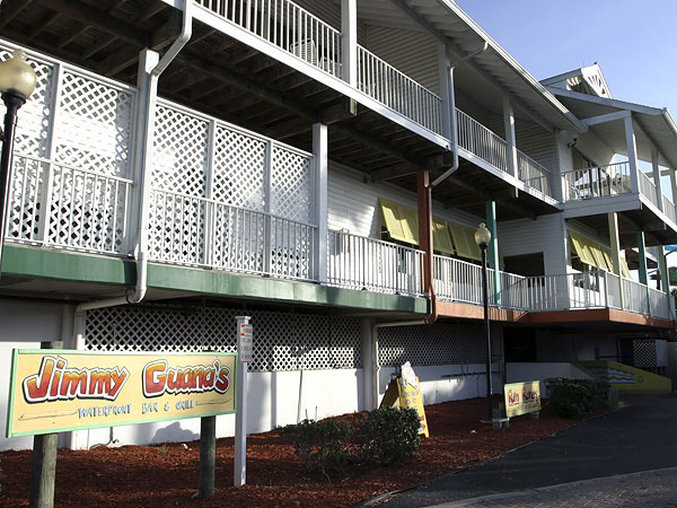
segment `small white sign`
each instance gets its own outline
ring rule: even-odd
[[[240,363],[250,363],[253,359],[253,326],[250,324],[240,324],[240,331],[238,339],[238,355]]]

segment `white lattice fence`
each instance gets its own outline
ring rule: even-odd
[[[127,255],[129,250],[127,235],[129,202],[132,183],[129,161],[134,123],[135,90],[129,86],[100,77],[78,68],[54,61],[42,55],[29,51],[28,55],[38,77],[37,89],[21,110],[15,142],[14,161],[8,219],[7,238],[17,242],[58,246],[99,253]],[[9,43],[0,40],[0,56],[5,57],[9,50],[16,49]]]
[[[161,100],[156,117],[153,171],[153,192],[151,216],[151,251],[154,259],[158,261],[206,266],[232,271],[272,275],[288,278],[309,280],[314,278],[315,268],[313,262],[315,226],[312,222],[312,155],[169,102]]]
[[[432,326],[415,326],[383,328],[378,331],[379,337],[379,366],[400,366],[407,361],[416,366],[442,365],[453,364],[479,364],[485,362],[486,357],[484,335],[481,327],[474,327],[450,325],[439,323]]]
[[[235,316],[242,314],[242,310],[217,307],[188,307],[153,305],[108,308],[88,311],[86,317],[86,348],[90,350],[113,351],[149,351],[188,352],[210,350],[231,352],[236,350],[236,326]],[[260,311],[247,311],[254,328],[253,362],[248,365],[251,371],[284,371],[302,369],[311,370],[341,368],[362,368],[359,321],[353,318]]]

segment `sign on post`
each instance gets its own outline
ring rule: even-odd
[[[504,388],[506,415],[508,418],[534,412],[539,412],[541,408],[540,383],[537,379],[533,381],[505,384]]]
[[[241,323],[239,327],[240,331],[239,330],[238,354],[240,363],[248,363],[252,361],[253,357],[253,326],[250,324]]]
[[[238,400],[240,400],[240,407],[236,414],[234,476],[234,486],[243,486],[246,482],[246,447],[247,425],[247,364],[252,361],[253,349],[253,326],[249,324],[250,316],[236,316],[237,325],[238,347],[238,352],[240,355],[240,368],[238,372]]]
[[[159,353],[117,353],[62,350],[14,350],[10,383],[10,396],[6,436],[11,437],[190,418],[236,412],[236,362],[234,353],[201,353],[181,354]]]

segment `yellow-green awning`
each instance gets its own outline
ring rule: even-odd
[[[455,252],[450,234],[445,220],[433,216],[433,248],[434,250],[454,255]]]
[[[582,263],[592,266],[597,266],[597,261],[591,249],[591,242],[586,238],[572,231],[569,231],[569,235],[576,253],[579,257]]]
[[[631,279],[631,276],[627,261],[625,257],[620,257],[621,273],[622,276],[628,279]]]
[[[383,225],[384,225],[391,238],[413,245],[418,245],[418,218],[416,210],[379,197],[379,201],[381,212]]]
[[[474,230],[470,228],[451,222],[448,223],[450,233],[458,256],[470,259],[481,261],[481,252],[474,239]]]

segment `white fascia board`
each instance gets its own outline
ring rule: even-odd
[[[493,166],[465,149],[458,147],[459,156],[471,162],[496,177],[511,185],[520,191],[538,199],[558,209],[563,209],[562,204],[554,198],[533,188],[514,176]]]
[[[533,89],[538,93],[571,124],[575,131],[580,132],[586,132],[587,129],[574,114],[569,111],[557,98],[530,73],[520,64],[454,2],[451,0],[437,0],[438,4],[441,5],[457,16],[495,51],[499,57],[503,60]]]
[[[595,125],[623,119],[627,118],[631,113],[626,110],[621,110],[623,111],[618,111],[593,117],[586,118],[581,121],[589,127]]]
[[[636,210],[642,206],[636,194],[625,194],[625,195],[596,198],[584,200],[569,201],[564,204],[564,219],[589,216],[594,215],[601,215],[609,213]]]
[[[651,116],[657,116],[662,115],[666,112],[665,108],[659,108],[613,99],[598,97],[578,92],[562,89],[555,87],[548,87],[554,95],[559,96],[603,106],[616,108],[620,110],[624,110],[640,114],[645,114]]]
[[[364,106],[445,149],[451,150],[451,142],[443,136],[432,131],[407,118],[399,113],[376,101],[362,92],[349,86],[346,82],[322,71],[311,64],[302,60],[242,28],[222,18],[208,9],[198,4],[194,12],[193,17],[224,34],[234,38],[302,73],[330,87]],[[179,8],[181,4],[180,0],[161,0],[169,5]]]
[[[658,209],[658,207],[654,204],[646,197],[640,194],[639,199],[643,206],[648,209],[667,226],[675,232],[677,232],[677,226],[668,216]]]

